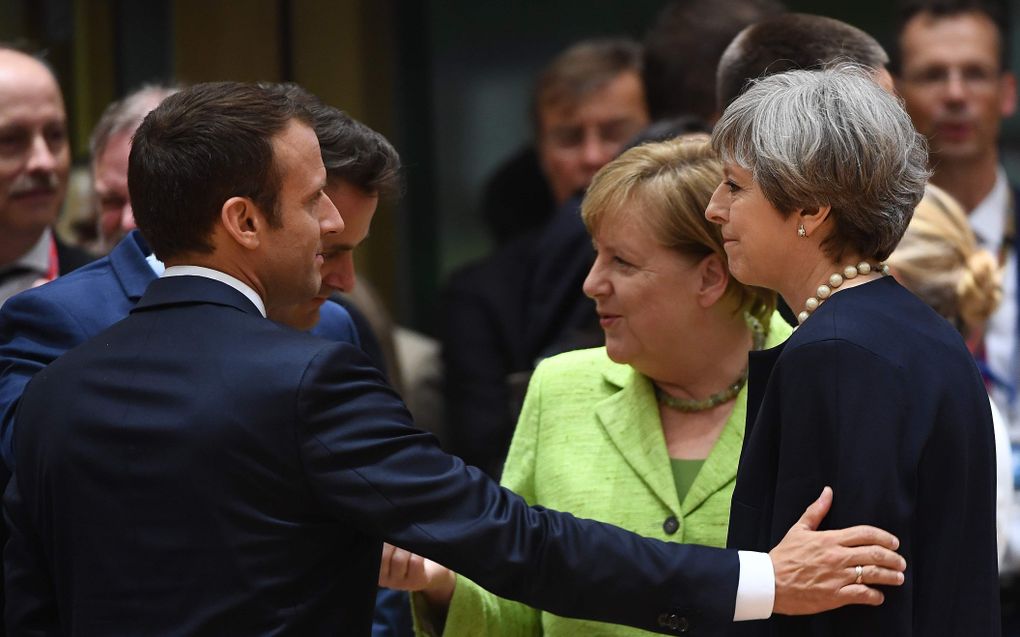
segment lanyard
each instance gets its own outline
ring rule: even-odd
[[[47,282],[54,280],[59,274],[59,266],[57,246],[55,237],[51,233],[50,240],[49,251],[48,268],[44,280]]]
[[[1014,384],[994,373],[983,358],[975,358],[977,367],[985,383],[986,389],[990,391],[994,388],[999,388],[1005,393],[1006,399],[1009,404],[1013,404],[1016,397],[1016,388]]]

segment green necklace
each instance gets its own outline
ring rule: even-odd
[[[747,382],[747,368],[745,367],[740,376],[731,384],[724,389],[703,399],[695,399],[679,398],[669,395],[656,385],[654,385],[655,394],[658,402],[664,406],[678,411],[687,413],[704,411],[725,403],[735,398]],[[763,349],[765,338],[765,330],[761,323],[749,314],[745,313],[745,318],[753,336],[753,350],[757,351]]]

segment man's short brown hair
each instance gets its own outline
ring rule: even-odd
[[[225,201],[234,196],[249,197],[262,210],[271,226],[278,227],[280,223],[277,201],[281,178],[275,165],[273,139],[295,119],[312,127],[311,115],[300,105],[284,96],[253,84],[233,82],[215,82],[195,85],[170,96],[146,116],[134,136],[129,158],[129,189],[134,215],[139,228],[158,258],[163,260],[189,252],[208,253],[213,250],[210,235]]]
[[[536,136],[541,132],[539,114],[546,109],[563,105],[576,106],[585,98],[603,87],[624,72],[631,72],[640,75],[642,62],[642,47],[635,41],[623,38],[585,40],[575,44],[557,56],[540,74],[535,86],[532,113]]]
[[[768,18],[748,27],[741,31],[723,54],[718,66],[716,87],[718,108],[720,112],[746,88],[750,80],[791,70],[808,70],[820,68],[836,62],[849,62],[878,71],[888,64],[889,58],[882,46],[870,35],[851,25],[825,16],[791,13]]]

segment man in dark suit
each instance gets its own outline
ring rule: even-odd
[[[496,232],[500,245],[493,253],[454,272],[445,289],[440,333],[445,380],[445,399],[450,446],[454,452],[496,477],[500,474],[516,419],[512,378],[528,375],[547,343],[530,344],[530,299],[536,261],[543,256],[535,246],[557,212],[586,187],[595,173],[618,152],[623,144],[649,122],[641,82],[641,48],[635,41],[611,38],[579,41],[555,57],[537,77],[532,103],[536,156],[552,197],[547,210],[513,210],[512,219],[492,224],[494,228],[513,226],[514,233]],[[563,327],[568,317],[553,316],[552,330]],[[583,297],[578,283],[569,298]],[[585,304],[593,316],[593,305],[585,298]],[[544,324],[535,331],[546,332]]]
[[[57,219],[66,192],[70,163],[66,116],[60,88],[51,71],[40,59],[0,45],[0,93],[5,97],[0,103],[0,128],[2,135],[0,146],[0,306],[8,297],[43,281],[51,280],[88,262],[92,258],[82,251],[61,243],[51,228]]]
[[[105,224],[101,239],[106,240],[126,230],[129,234],[119,241],[111,253],[69,276],[13,296],[0,310],[0,438],[0,453],[7,468],[13,463],[14,415],[18,400],[32,376],[59,356],[127,316],[149,285],[163,269],[138,231],[132,231],[134,223],[127,185],[128,141],[148,111],[177,89],[147,86],[111,104],[97,123],[92,139],[95,196],[101,213],[116,220],[115,224]],[[310,300],[274,315],[274,319],[324,338],[364,346],[362,336],[344,307],[336,303]],[[349,135],[344,138],[346,152],[353,154],[369,155],[376,138],[365,133],[361,136]],[[395,610],[388,613],[376,613],[379,624],[388,627],[372,634],[389,635],[399,613]],[[396,593],[380,593],[388,601]]]
[[[813,532],[828,506],[823,496],[769,555],[661,543],[564,514],[533,508],[437,447],[434,437],[412,428],[407,411],[358,349],[287,329],[264,319],[267,311],[306,300],[319,289],[322,238],[344,228],[336,209],[325,195],[326,174],[308,112],[284,97],[253,85],[218,83],[195,86],[165,100],[138,128],[130,155],[129,183],[136,221],[167,269],[147,290],[130,316],[35,374],[19,405],[15,476],[4,498],[12,536],[6,548],[7,625],[15,634],[138,635],[303,635],[368,633],[382,538],[439,561],[504,595],[562,614],[628,624],[661,632],[714,632],[736,619],[816,611],[849,603],[881,603],[880,591],[853,584],[852,564],[869,564],[866,584],[897,584],[905,567],[889,534],[869,527],[826,533]],[[764,592],[749,590],[755,563],[769,572]]]
[[[127,189],[127,148],[114,150],[124,153],[123,160],[106,162],[115,165],[123,164],[123,175],[116,177],[112,168],[103,166],[117,139],[130,138],[148,111],[175,90],[155,87],[145,87],[111,104],[97,123],[92,146],[102,159],[94,158],[96,196],[104,210],[115,207],[106,198],[117,200],[116,217],[123,220],[129,234],[118,243],[109,255],[89,264],[71,276],[15,295],[0,308],[0,427],[0,456],[9,468],[13,462],[14,412],[24,388],[34,374],[61,355],[127,316],[149,285],[164,270],[139,232],[130,230],[134,225]],[[293,310],[282,311],[273,318],[299,329],[312,329],[317,336],[360,345],[360,339],[346,310],[333,303],[317,303],[298,317]],[[362,150],[355,142],[350,152]],[[114,190],[110,184],[120,184]]]

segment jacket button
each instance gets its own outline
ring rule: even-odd
[[[679,633],[687,633],[689,630],[689,623],[687,618],[676,614],[677,613],[664,613],[659,616],[658,623],[661,627],[666,628]]]
[[[664,522],[663,525],[663,529],[666,534],[671,535],[677,532],[680,525],[678,519],[674,516],[670,515]]]

